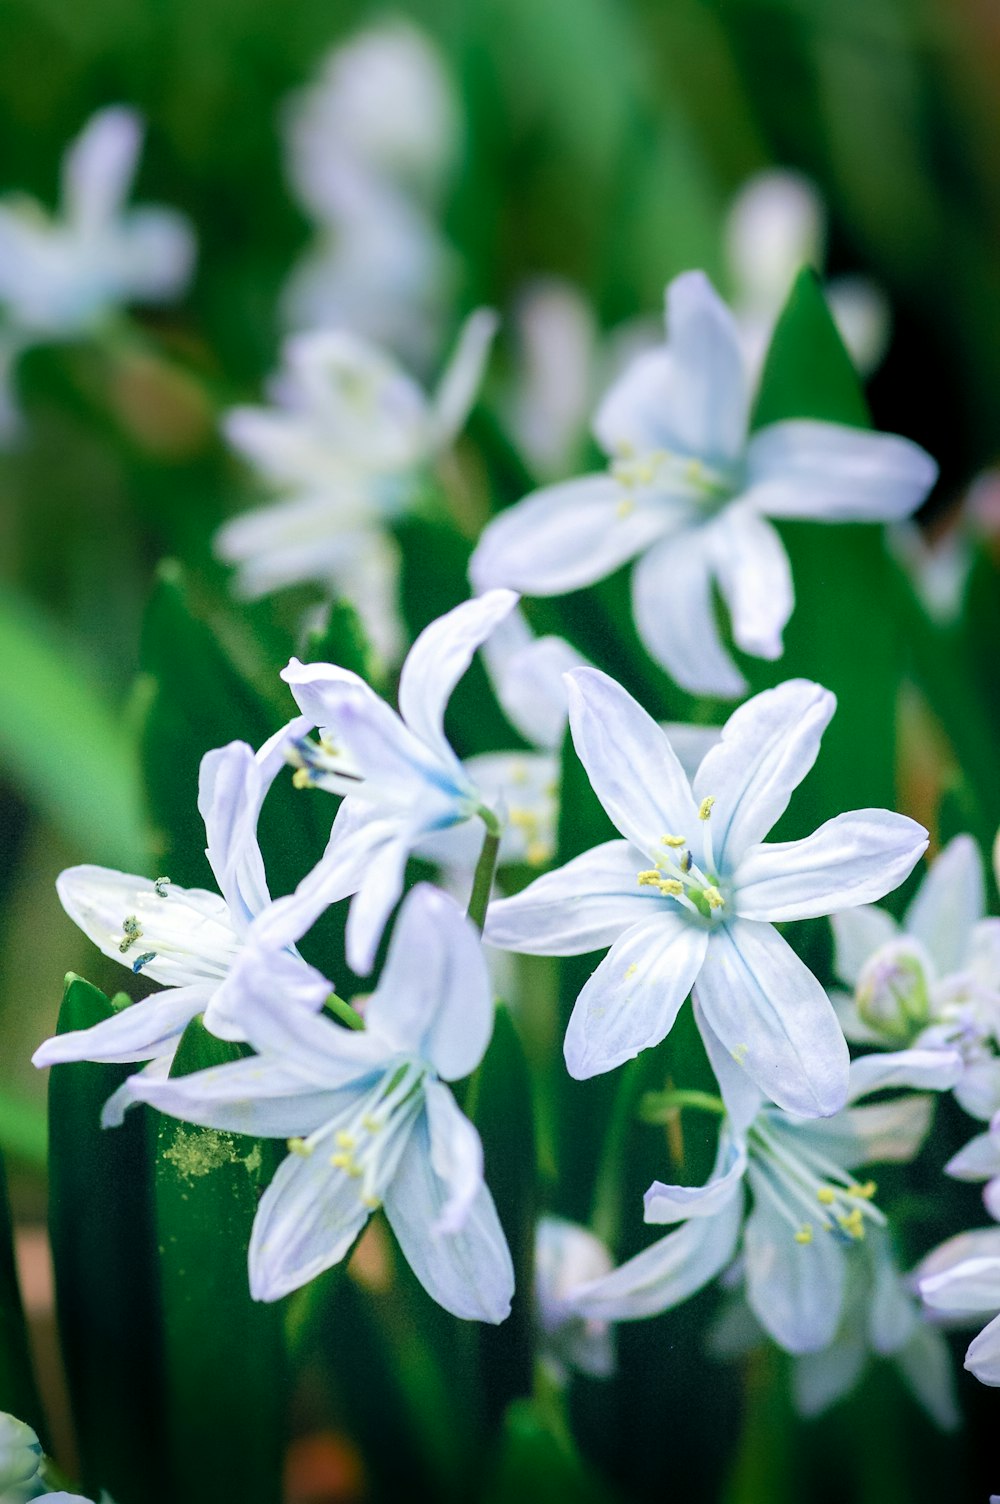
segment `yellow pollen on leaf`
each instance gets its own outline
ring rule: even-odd
[[[708,795],[703,798],[699,804],[698,815],[699,819],[703,821],[710,818],[711,811],[716,801],[715,796]]]
[[[806,1223],[794,1233],[794,1240],[801,1245],[807,1245],[812,1243],[813,1239],[813,1229],[811,1224]]]

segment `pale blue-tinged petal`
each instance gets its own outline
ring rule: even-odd
[[[910,1163],[927,1137],[933,1116],[934,1098],[927,1095],[906,1094],[890,1101],[851,1107],[829,1118],[797,1119],[796,1137],[847,1169],[877,1163]]]
[[[821,1351],[799,1354],[792,1363],[792,1393],[793,1403],[798,1414],[809,1419],[819,1416],[854,1389],[868,1362],[868,1349],[861,1332],[852,1328],[836,1336],[831,1344]]]
[[[870,1299],[868,1303],[868,1329],[870,1341],[875,1352],[884,1355],[894,1354],[900,1351],[912,1337],[920,1322],[919,1308],[906,1287],[892,1256],[885,1233],[878,1229],[869,1244],[873,1261],[873,1279]]]
[[[969,1063],[954,1089],[955,1099],[965,1112],[981,1121],[990,1120],[1000,1107],[1000,1058],[990,1055]]]
[[[597,795],[616,827],[633,845],[653,858],[663,855],[663,835],[691,835],[698,829],[697,814],[687,777],[661,728],[621,685],[601,671],[587,667],[566,674],[570,726],[575,748]]]
[[[707,931],[664,903],[662,912],[629,928],[615,943],[579,994],[566,1031],[564,1053],[569,1074],[583,1080],[612,1069],[665,1039],[701,968],[708,942]]]
[[[937,479],[937,464],[921,447],[904,438],[815,420],[795,419],[771,424],[754,434],[747,448],[745,500],[767,516],[831,522],[890,522],[909,517],[923,502]]]
[[[197,984],[168,989],[132,1004],[90,1028],[56,1035],[41,1045],[32,1057],[33,1065],[44,1067],[70,1061],[99,1061],[125,1063],[148,1060],[170,1051],[191,1019],[204,1010],[212,994],[211,984]]]
[[[550,873],[544,874],[515,896],[490,903],[483,937],[489,945],[525,954],[572,955],[605,948],[637,922],[658,912],[663,906],[659,894],[651,888],[638,886],[637,877],[648,858],[625,840],[611,840],[591,849]]]
[[[471,313],[461,327],[455,347],[443,372],[432,400],[431,429],[434,446],[443,446],[452,442],[463,426],[475,400],[499,321],[497,313],[490,308],[479,308]]]
[[[959,970],[967,964],[974,926],[983,918],[985,911],[985,892],[983,862],[978,846],[970,835],[960,835],[953,838],[932,862],[904,917],[904,929],[924,945],[942,977]]]
[[[567,716],[563,674],[573,668],[585,666],[587,660],[563,638],[553,635],[535,637],[521,610],[517,608],[505,618],[483,644],[483,659],[499,703],[511,725],[533,746],[557,752],[562,742]]]
[[[747,1130],[765,1101],[759,1087],[748,1074],[744,1066],[724,1047],[705,1016],[696,998],[694,1004],[694,1016],[725,1105],[729,1123],[735,1133],[740,1134]]]
[[[853,1104],[862,1097],[880,1090],[909,1088],[920,1090],[949,1091],[954,1085],[962,1071],[962,1058],[957,1050],[929,1050],[916,1048],[896,1052],[871,1054],[857,1058],[851,1062],[848,1101]]]
[[[359,1193],[360,1182],[330,1164],[337,1126],[333,1121],[310,1141],[312,1152],[307,1155],[291,1154],[284,1160],[259,1204],[250,1239],[249,1270],[251,1296],[258,1301],[274,1301],[307,1283],[345,1256],[370,1214]]]
[[[946,1240],[922,1259],[912,1273],[911,1281],[917,1289],[925,1278],[950,1271],[973,1259],[995,1260],[1000,1264],[1000,1227],[990,1226],[957,1234]]]
[[[874,905],[859,906],[830,915],[834,939],[834,969],[840,980],[850,987],[856,986],[863,968],[872,955],[884,945],[895,939],[898,933],[898,926],[895,920],[886,910]]]
[[[948,1432],[957,1429],[962,1419],[956,1393],[954,1372],[950,1350],[943,1334],[923,1321],[918,1325],[906,1346],[894,1355],[897,1368],[916,1399],[939,1427]]]
[[[439,1082],[428,1080],[423,1088],[430,1147],[431,1167],[446,1191],[446,1199],[430,1233],[452,1235],[460,1231],[483,1185],[483,1150],[478,1131],[459,1108],[450,1090]]]
[[[730,1262],[735,1252],[742,1217],[744,1198],[739,1193],[730,1198],[713,1217],[695,1218],[662,1238],[603,1277],[577,1289],[567,1301],[583,1318],[610,1321],[638,1319],[676,1307],[710,1282]]]
[[[979,986],[995,992],[1000,990],[1000,918],[988,917],[973,924],[965,967]],[[994,1037],[1000,1036],[1000,1005],[996,1011],[997,1021],[994,1027]]]
[[[345,933],[347,962],[357,976],[366,976],[371,972],[386,923],[402,892],[407,861],[416,840],[415,835],[406,831],[387,840],[372,852],[367,868],[349,909]]]
[[[581,589],[609,575],[686,519],[690,505],[686,500],[665,498],[647,491],[631,491],[611,474],[594,474],[537,490],[491,520],[482,534],[469,564],[469,578],[477,590],[506,586],[528,596],[553,596]]]
[[[667,349],[641,355],[628,367],[602,402],[593,424],[598,441],[610,453],[678,451],[725,468],[739,460],[746,438],[749,407],[748,383],[737,326],[731,312],[701,271],[689,271],[673,279],[666,291]]]
[[[754,696],[729,717],[717,746],[708,752],[695,778],[694,793],[697,802],[711,796],[715,801],[710,818],[714,852],[720,867],[732,872],[745,854],[760,842],[784,812],[794,790],[813,766],[824,732],[837,706],[834,694],[809,680],[790,680]]]
[[[160,1078],[143,1071],[129,1079],[131,1097],[149,1103],[159,1111],[189,1123],[250,1136],[283,1138],[308,1136],[334,1117],[342,1103],[361,1099],[363,1092],[350,1089],[337,1093],[304,1079],[293,1067],[271,1058],[251,1057],[175,1078]]]
[[[378,987],[367,1004],[365,1016],[368,1029],[395,1051],[418,1055],[429,1061],[444,1080],[460,1079],[475,1069],[485,1052],[493,1029],[492,991],[480,939],[470,921],[451,897],[425,883],[413,888],[402,905]]]
[[[848,1082],[849,1053],[833,1007],[816,978],[771,925],[739,919],[714,929],[695,988],[696,997],[712,1029],[769,1099],[787,1110],[809,1117],[831,1115],[845,1104]]]
[[[745,693],[746,681],[724,646],[717,623],[712,584],[715,570],[707,527],[686,526],[654,545],[638,562],[632,575],[632,603],[637,632],[650,655],[681,687],[692,693],[731,699]]]
[[[782,634],[794,608],[794,593],[790,564],[782,541],[774,527],[756,512],[740,505],[729,505],[705,532],[710,558],[723,597],[729,609],[733,641],[743,652],[768,660],[780,658],[783,651]]]
[[[1000,1140],[991,1132],[976,1135],[945,1164],[943,1172],[955,1179],[974,1182],[988,1180],[1000,1174]]]
[[[507,1243],[489,1190],[482,1182],[458,1232],[434,1232],[445,1214],[452,1188],[435,1173],[426,1115],[417,1120],[392,1182],[384,1194],[385,1213],[411,1268],[430,1296],[451,1313],[463,1319],[500,1323],[509,1313],[514,1287],[514,1272]]]
[[[907,877],[928,845],[927,830],[909,817],[885,810],[871,809],[846,812],[826,822],[804,840],[757,845],[744,853],[733,875],[736,911],[746,919],[779,922],[827,915],[857,904],[868,904],[896,888]]]
[[[655,1180],[644,1194],[644,1219],[647,1223],[664,1224],[702,1217],[714,1217],[740,1191],[747,1168],[747,1147],[741,1138],[727,1139],[721,1141],[714,1171],[709,1180],[703,1186],[670,1185]]]
[[[476,650],[517,603],[517,596],[510,590],[496,589],[461,604],[428,625],[418,636],[403,665],[399,681],[398,702],[401,716],[407,727],[447,765],[457,760],[444,733],[444,715],[450,697],[457,683],[467,670]]]
[[[992,1178],[984,1185],[982,1195],[984,1207],[991,1217],[1000,1222],[1000,1174]]]
[[[197,252],[197,242],[192,226],[184,214],[169,207],[158,205],[143,205],[126,211],[116,224],[113,242],[107,249],[108,267],[118,280],[119,296],[126,300],[163,301],[177,296],[184,290],[191,275]]]
[[[782,1348],[794,1355],[822,1350],[834,1339],[842,1311],[845,1286],[845,1250],[836,1236],[817,1224],[810,1242],[797,1241],[794,1227],[779,1208],[766,1176],[751,1164],[750,1179],[755,1201],[744,1231],[743,1244],[748,1302],[762,1325]]]
[[[500,864],[521,863],[536,867],[545,866],[551,859],[556,847],[560,775],[559,754],[548,752],[482,753],[466,760],[465,771],[487,805],[501,815],[502,829],[499,859]],[[483,826],[467,821],[463,826],[451,828],[468,832],[467,848],[471,849],[470,867],[474,866],[483,845]],[[565,689],[560,682],[560,694],[565,708]]]
[[[138,1072],[130,1076],[108,1097],[102,1108],[100,1120],[101,1127],[105,1129],[120,1127],[124,1121],[129,1109],[135,1106],[140,1099],[134,1088],[134,1084],[141,1079],[153,1081],[164,1080],[169,1076],[176,1050],[172,1048],[167,1052],[152,1060]]]
[[[835,988],[829,990],[829,995],[845,1037],[849,1042],[868,1045],[880,1045],[886,1042],[886,1036],[872,1028],[860,1016],[854,995]]]
[[[66,215],[78,228],[102,232],[113,223],[127,198],[135,173],[143,136],[143,122],[137,111],[116,104],[100,110],[91,117],[65,153],[62,165],[62,196]]]
[[[243,1042],[248,1038],[248,1022],[251,1008],[266,1019],[284,1009],[318,1013],[334,989],[332,983],[293,951],[269,949],[258,944],[255,935],[250,937],[223,982],[213,992],[205,1011],[204,1026],[219,1039]]]
[[[938,1273],[923,1276],[919,1280],[919,1288],[922,1299],[934,1311],[950,1315],[978,1315],[984,1312],[1000,1310],[1000,1258],[975,1256]]]

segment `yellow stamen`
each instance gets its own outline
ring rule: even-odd
[[[660,872],[654,868],[639,872],[637,876],[637,881],[639,886],[651,886],[658,887],[661,880]]]
[[[673,848],[682,848],[686,843],[686,837],[678,835],[664,835],[661,839],[663,845]]]
[[[708,885],[703,890],[704,897],[706,901],[711,909],[717,909],[724,906],[724,899],[716,886]]]
[[[626,978],[629,978],[636,974],[637,970],[638,970],[637,963],[631,963],[626,970],[625,974]]]
[[[330,1159],[330,1163],[332,1167],[342,1169],[349,1172],[354,1163],[353,1156],[349,1151],[335,1153]]]
[[[290,1153],[303,1158],[309,1158],[314,1151],[312,1147],[307,1141],[300,1137],[294,1137],[287,1140],[287,1147]]]
[[[817,1198],[823,1205],[832,1205],[835,1200],[835,1192],[831,1187],[825,1186],[821,1186],[817,1192]]]
[[[370,1114],[365,1114],[361,1119],[362,1126],[367,1132],[373,1134],[379,1131],[382,1126],[382,1121]]]
[[[732,1057],[737,1064],[743,1066],[748,1050],[748,1044],[744,1043],[739,1043],[731,1052]]]
[[[306,768],[299,768],[293,773],[292,782],[294,787],[299,790],[311,787],[311,777],[310,770]]]
[[[680,896],[683,892],[683,884],[677,879],[668,878],[660,881],[657,885],[659,892],[666,896]]]
[[[375,1211],[379,1209],[381,1205],[380,1200],[375,1196],[368,1194],[361,1195],[362,1204],[371,1211]]]
[[[635,511],[635,504],[631,499],[626,497],[619,502],[616,508],[616,516],[623,520],[630,516]]]
[[[350,1150],[356,1147],[356,1141],[353,1135],[349,1132],[345,1130],[338,1130],[335,1135],[335,1142],[341,1148]]]
[[[862,1184],[854,1184],[849,1189],[847,1193],[853,1197],[868,1200],[873,1199],[877,1192],[877,1185],[872,1179]]]
[[[540,840],[530,842],[526,848],[525,855],[527,863],[531,866],[538,867],[545,865],[549,858],[550,853],[548,845]]]
[[[794,1233],[794,1240],[801,1245],[807,1245],[812,1243],[813,1239],[813,1231],[812,1224],[807,1223]]]
[[[716,801],[715,796],[708,795],[701,800],[698,811],[699,819],[703,821],[709,819],[711,811]]]

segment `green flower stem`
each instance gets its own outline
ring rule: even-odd
[[[682,1089],[672,1089],[661,1092],[652,1092],[644,1094],[639,1105],[639,1117],[647,1123],[662,1123],[667,1121],[681,1109],[685,1107],[721,1115],[725,1113],[724,1103],[718,1096],[698,1090]]]
[[[491,810],[481,807],[478,813],[484,824],[486,832],[474,876],[472,890],[468,907],[468,916],[482,934],[496,870],[501,834],[499,822]]]
[[[334,992],[331,992],[324,1005],[327,1011],[340,1020],[353,1030],[362,1030],[366,1027],[363,1018],[352,1006]]]

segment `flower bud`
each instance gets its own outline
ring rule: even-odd
[[[909,1042],[930,1019],[930,1000],[925,954],[917,943],[905,937],[888,943],[875,952],[863,967],[856,987],[856,1002],[859,1015],[868,1026],[891,1041]]]

